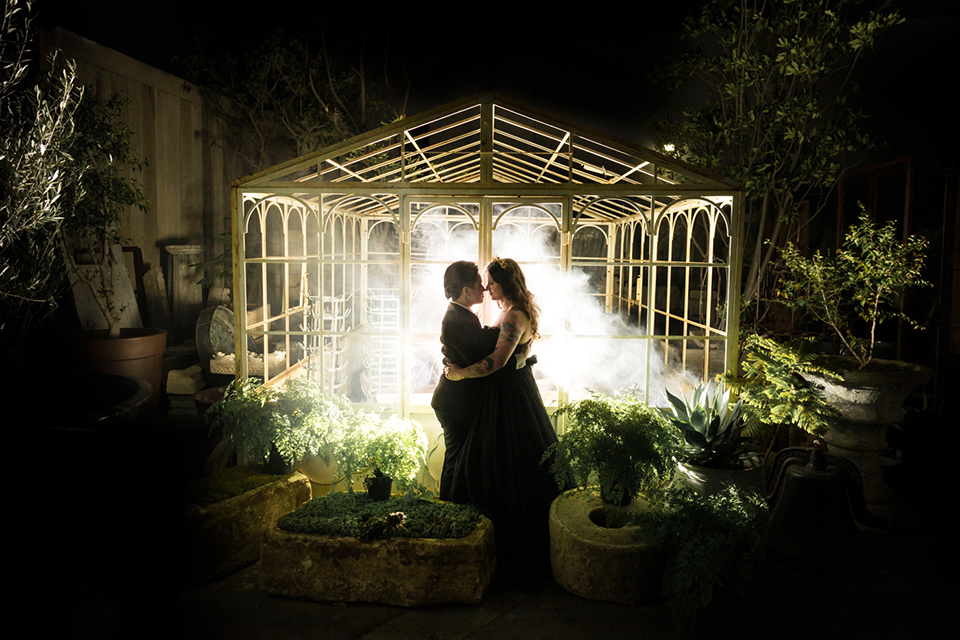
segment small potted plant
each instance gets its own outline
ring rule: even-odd
[[[353,491],[355,479],[362,478],[369,494],[378,499],[389,498],[393,482],[403,492],[424,493],[425,489],[419,481],[418,476],[425,466],[428,449],[428,442],[422,426],[414,421],[394,416],[383,419],[372,413],[356,412],[347,431],[342,439],[334,443],[332,454],[340,477],[348,491]]]
[[[725,482],[731,482],[746,489],[751,489],[763,494],[765,489],[762,463],[759,455],[747,447],[747,440],[742,436],[743,420],[743,399],[731,404],[730,389],[718,388],[711,390],[701,382],[689,394],[677,396],[664,389],[670,407],[657,410],[678,429],[684,441],[682,461],[677,465],[690,486],[703,495],[709,495],[721,489]]]
[[[680,441],[675,431],[654,411],[632,394],[617,398],[595,394],[559,409],[559,413],[566,416],[568,427],[557,443],[547,449],[543,460],[551,460],[551,469],[563,489],[571,476],[577,486],[598,485],[602,499],[611,504],[627,504],[635,495],[648,493],[669,483],[675,468],[674,458],[679,453]]]

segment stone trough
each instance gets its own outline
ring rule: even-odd
[[[185,541],[187,548],[189,566],[193,579],[198,582],[206,582],[231,573],[258,560],[263,531],[276,524],[278,519],[311,499],[311,486],[306,476],[298,472],[229,499],[207,506],[184,505]]]
[[[259,573],[261,590],[274,594],[306,600],[344,602],[370,602],[406,606],[446,603],[479,604],[492,582],[496,562],[493,526],[489,519],[483,518],[475,531],[465,538],[433,539],[395,538],[363,542],[358,539],[285,532],[275,525],[264,532]]]

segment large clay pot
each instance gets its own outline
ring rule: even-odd
[[[142,409],[146,417],[155,415],[160,395],[167,331],[160,329],[136,328],[123,328],[120,338],[110,338],[106,330],[87,331],[81,334],[77,342],[80,363],[83,368],[139,378],[144,380],[152,386],[152,393],[144,404]]]
[[[874,359],[865,370],[858,370],[855,358],[831,358],[844,367],[844,380],[838,381],[806,373],[805,378],[823,388],[824,396],[829,405],[837,410],[841,417],[829,430],[824,439],[831,453],[848,458],[857,466],[863,481],[865,501],[869,504],[884,504],[894,501],[894,491],[882,479],[879,459],[882,451],[888,447],[886,432],[892,424],[903,422],[903,402],[911,392],[931,378],[933,372],[925,366],[906,362]]]

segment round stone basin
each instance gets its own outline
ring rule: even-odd
[[[627,604],[636,604],[655,598],[659,589],[659,555],[654,547],[636,539],[640,527],[624,524],[630,513],[644,510],[647,505],[638,500],[623,508],[612,508],[604,517],[604,504],[594,492],[577,489],[562,493],[552,504],[549,515],[551,543],[551,561],[554,578],[564,589],[583,598]]]

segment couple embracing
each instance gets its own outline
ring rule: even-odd
[[[449,265],[444,275],[444,290],[450,302],[442,324],[441,339],[445,368],[431,403],[443,429],[446,448],[439,491],[440,499],[473,504],[493,521],[500,561],[508,570],[549,566],[548,509],[559,490],[553,477],[540,461],[545,449],[557,439],[530,368],[535,359],[527,357],[532,341],[538,337],[539,310],[526,286],[524,275],[513,259],[496,258],[486,267],[486,287],[474,262],[459,261]],[[483,327],[471,308],[482,302],[485,290],[502,311],[492,327]]]

